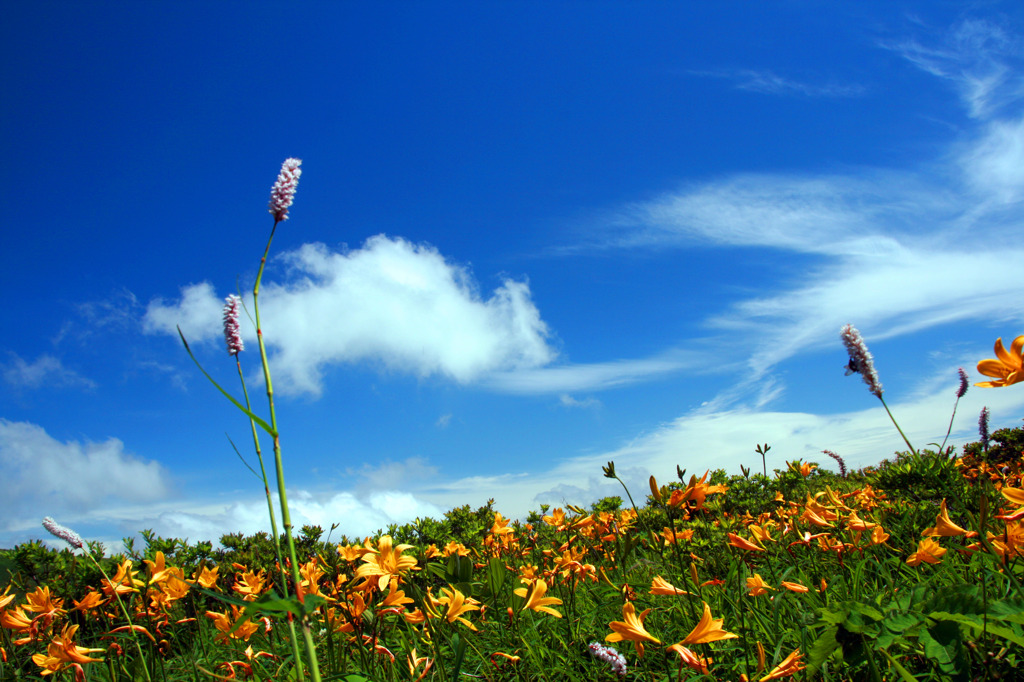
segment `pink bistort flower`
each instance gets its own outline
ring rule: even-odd
[[[848,323],[841,330],[841,336],[850,358],[846,374],[857,373],[861,374],[864,381],[868,386],[870,392],[881,399],[883,390],[873,362],[873,358],[858,330]]]
[[[289,158],[284,161],[275,184],[272,189],[269,211],[274,217],[276,223],[288,219],[288,209],[292,205],[299,178],[301,174],[301,159]]]
[[[79,549],[84,548],[84,542],[80,536],[74,531],[58,523],[51,517],[47,516],[43,520],[42,524],[46,530],[55,536],[65,541],[73,547]]]
[[[244,344],[241,335],[239,321],[239,311],[241,299],[238,295],[231,294],[226,297],[223,312],[224,331],[228,353],[237,357],[238,353],[244,350]]]

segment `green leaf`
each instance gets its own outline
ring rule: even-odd
[[[878,650],[887,658],[890,663],[897,671],[905,682],[916,682],[916,678],[884,649]]]
[[[252,412],[240,403],[216,382],[206,371],[195,357],[190,348],[179,326],[178,328],[179,335],[190,357],[203,374],[213,385],[219,391],[231,402],[272,437],[278,436],[268,423]]]

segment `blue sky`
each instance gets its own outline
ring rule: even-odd
[[[916,446],[943,440],[961,365],[979,382],[975,364],[1024,330],[1024,9],[1016,2],[548,3],[88,3],[38,2],[13,5],[1,27],[4,236],[0,277],[7,306],[0,322],[0,480],[7,501],[0,525],[0,547],[40,536],[46,514],[108,544],[143,529],[194,540],[268,527],[261,487],[233,453],[228,437],[254,465],[248,423],[198,374],[173,330],[180,324],[205,367],[231,390],[238,386],[233,362],[224,349],[219,310],[227,293],[250,290],[269,231],[268,192],[285,157],[304,160],[295,205],[276,235],[261,296],[294,520],[354,535],[494,497],[499,510],[518,518],[541,505],[583,504],[619,491],[600,474],[609,459],[641,496],[648,477],[761,464],[754,444],[770,443],[769,468],[838,451],[851,466],[869,466],[904,444],[859,377],[846,377],[839,328],[853,322],[873,351],[889,405]],[[977,414],[988,405],[994,428],[1019,424],[1024,390],[971,388],[960,404],[951,442],[976,440]],[[255,398],[262,396],[253,332],[247,327],[243,367]]]

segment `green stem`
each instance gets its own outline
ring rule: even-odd
[[[282,520],[290,559],[292,576],[296,589],[302,622],[303,636],[312,678],[316,682],[321,680],[315,645],[313,641],[309,617],[300,588],[301,580],[292,532],[292,526],[286,491],[279,433],[276,421],[272,384],[269,365],[263,337],[258,301],[259,289],[269,251],[279,220],[275,220],[258,272],[253,291],[253,303],[258,342],[266,386],[269,408],[271,430],[273,434],[273,446]]]
[[[895,419],[881,395],[878,396],[891,420],[896,427],[902,437],[910,450],[915,456],[918,455],[917,451],[911,444]]]
[[[111,591],[117,602],[128,624],[129,631],[142,661],[142,668],[147,682],[151,680],[147,663],[134,629],[131,618],[114,585],[102,567],[87,548],[85,554],[90,558],[111,587]],[[129,582],[131,581],[130,572],[126,572]]]
[[[266,495],[274,545],[280,576],[282,596],[287,598],[289,594],[287,576],[281,552],[278,529],[264,462],[255,422],[250,419],[255,451],[260,465],[260,469]],[[301,680],[304,676],[304,669],[298,645],[298,640],[293,619],[289,616],[288,623],[290,635],[290,640],[298,674]],[[251,406],[240,362],[236,353],[236,362],[246,407],[251,411]]]

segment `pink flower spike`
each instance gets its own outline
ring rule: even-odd
[[[276,223],[288,219],[288,209],[292,205],[299,178],[301,174],[300,166],[302,160],[294,158],[289,158],[284,161],[275,184],[272,189],[269,211],[274,217]]]
[[[241,299],[236,295],[232,294],[226,297],[223,312],[224,332],[229,354],[237,357],[238,353],[244,350],[244,344],[241,335],[239,321],[239,311]]]
[[[79,549],[84,548],[84,542],[80,536],[74,531],[57,523],[52,517],[47,516],[43,520],[42,524],[46,530],[55,536],[65,541],[73,547]]]

